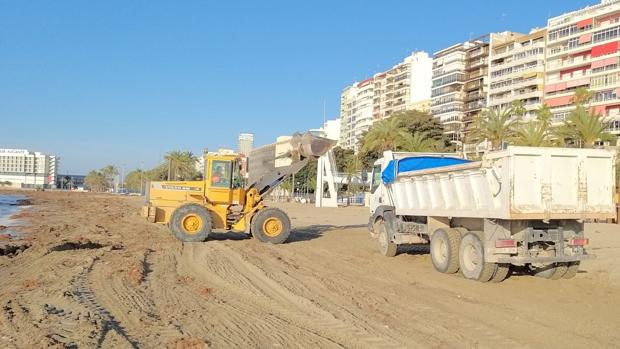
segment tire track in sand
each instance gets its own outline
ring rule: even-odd
[[[234,295],[252,304],[256,312],[266,312],[274,315],[280,319],[285,319],[299,327],[310,331],[323,337],[338,346],[345,347],[396,348],[406,346],[390,338],[383,337],[379,334],[371,332],[362,325],[343,321],[330,312],[309,299],[294,293],[268,276],[261,270],[252,264],[244,260],[236,251],[219,243],[210,242],[206,244],[185,244],[182,253],[180,262],[199,278],[214,285],[218,291],[219,296]],[[265,327],[273,327],[271,331],[279,331],[272,324],[264,323]]]

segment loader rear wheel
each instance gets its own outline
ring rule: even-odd
[[[385,222],[383,218],[381,218],[376,221],[375,226],[377,230],[378,235],[379,251],[382,255],[388,257],[393,257],[397,255],[398,245],[390,241],[390,237],[385,225]]]
[[[197,242],[206,240],[212,228],[212,223],[210,214],[207,209],[199,205],[193,204],[189,204],[177,208],[172,215],[169,227],[172,232],[178,240],[186,242]]]
[[[438,229],[432,234],[430,244],[430,251],[432,263],[435,269],[440,272],[452,274],[457,272],[459,269],[459,248],[461,240],[461,233],[458,229],[447,228],[445,229]]]
[[[257,239],[262,242],[267,242],[275,244],[279,244],[285,242],[289,236],[291,231],[291,224],[288,215],[283,211],[277,208],[270,208],[261,209],[253,218],[251,225],[251,234]]]
[[[579,269],[580,263],[580,261],[576,261],[572,262],[569,262],[568,265],[566,273],[563,276],[564,279],[569,279],[574,278],[577,274]]]
[[[459,265],[461,273],[465,278],[485,282],[489,282],[498,269],[498,265],[495,263],[489,263],[485,262],[484,248],[482,234],[478,232],[471,232],[462,237],[459,252]]]

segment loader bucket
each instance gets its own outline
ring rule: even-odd
[[[294,143],[294,149],[297,149],[299,155],[305,158],[312,157],[319,157],[323,155],[333,147],[337,141],[313,135],[309,132],[302,135],[296,135],[293,140],[293,142],[299,142],[296,144]]]

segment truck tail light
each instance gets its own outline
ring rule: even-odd
[[[496,248],[510,248],[517,247],[517,241],[513,239],[499,239],[501,240],[496,240],[495,245]]]
[[[575,238],[577,239],[573,239],[569,240],[568,245],[571,246],[584,246],[589,244],[589,239],[585,238]]]

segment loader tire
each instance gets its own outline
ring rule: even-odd
[[[433,265],[436,270],[443,273],[452,274],[458,272],[459,268],[459,248],[461,240],[461,231],[450,228],[443,228],[435,231],[431,236],[430,247],[431,260]]]
[[[564,279],[570,279],[574,278],[577,274],[579,269],[580,263],[580,261],[576,261],[572,262],[569,262],[568,265],[566,273],[563,276]]]
[[[490,281],[498,269],[498,265],[495,263],[489,263],[485,262],[484,246],[483,241],[483,236],[481,232],[470,232],[461,239],[459,250],[459,268],[463,276],[468,279],[476,280],[482,282],[486,282]]]
[[[206,240],[212,228],[212,222],[210,212],[205,208],[196,204],[188,204],[180,207],[175,210],[172,215],[169,226],[170,229],[177,239],[184,242],[200,242]]]
[[[254,237],[260,241],[275,244],[280,244],[285,242],[288,238],[291,232],[291,224],[288,215],[283,211],[277,208],[269,207],[261,210],[252,218],[251,227],[251,232]]]
[[[491,282],[496,283],[498,283],[504,280],[508,275],[510,271],[510,264],[504,264],[500,263],[497,265],[497,269],[491,280]]]

